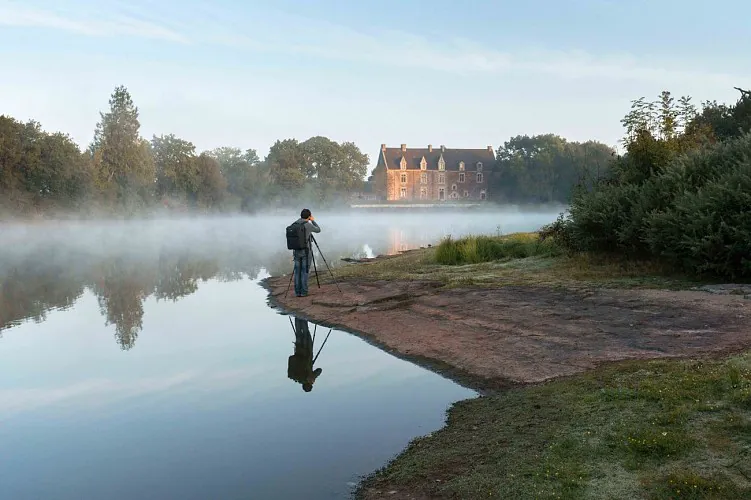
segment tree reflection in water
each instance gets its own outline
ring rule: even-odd
[[[95,294],[106,326],[114,326],[115,339],[123,350],[132,350],[143,327],[145,300],[152,296],[158,301],[165,300],[176,301],[197,291],[201,283],[213,280],[228,282],[246,279],[255,280],[263,272],[274,275],[292,272],[291,254],[283,248],[272,248],[267,239],[250,237],[233,227],[229,229],[219,226],[195,226],[185,221],[177,221],[167,229],[160,225],[129,223],[118,229],[115,223],[93,224],[51,225],[33,237],[19,235],[12,246],[0,254],[0,338],[3,331],[27,321],[44,322],[49,311],[71,308],[83,294],[89,292]],[[362,241],[358,232],[331,247],[325,239],[320,242],[329,265],[335,268],[343,257],[356,258],[369,256],[366,247],[355,241]],[[377,248],[385,247],[390,233],[384,230],[366,238]]]
[[[30,320],[41,322],[45,320],[49,311],[69,308],[88,290],[96,296],[106,326],[114,325],[116,341],[124,351],[133,348],[143,325],[144,301],[152,295],[158,300],[176,301],[197,291],[199,283],[214,279],[227,282],[245,279],[256,280],[262,270],[273,273],[286,272],[288,256],[281,254],[261,264],[261,260],[245,249],[220,249],[210,252],[193,249],[177,249],[165,247],[156,252],[123,252],[98,257],[89,253],[65,247],[41,247],[25,253],[22,258],[0,259],[0,332]]]

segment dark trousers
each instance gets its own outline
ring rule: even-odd
[[[307,295],[308,291],[308,282],[309,270],[308,255],[300,257],[295,257],[294,264],[294,284],[296,296],[300,296]]]

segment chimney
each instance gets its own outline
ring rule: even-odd
[[[406,151],[406,144],[401,144],[401,151],[404,152]]]
[[[494,153],[492,146],[488,145],[487,148],[488,152],[492,154],[493,153]]]
[[[381,144],[381,151],[384,151],[385,153],[386,148],[386,144]]]
[[[432,145],[429,144],[428,147],[428,151],[431,152],[432,152]]]
[[[439,147],[441,148],[441,152],[445,152],[445,147],[446,146],[442,145]]]

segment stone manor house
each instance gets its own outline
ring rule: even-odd
[[[483,200],[487,198],[488,175],[495,162],[495,155],[491,145],[484,149],[449,149],[442,145],[435,149],[431,144],[424,148],[407,148],[407,144],[401,144],[401,148],[390,148],[382,144],[377,164],[373,174],[374,191],[379,198],[389,201],[441,201],[450,200],[473,201]]]

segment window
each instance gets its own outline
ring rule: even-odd
[[[459,181],[460,183],[464,183],[465,181],[465,173],[463,172],[462,171],[459,175]]]
[[[465,165],[463,161],[461,161],[459,165],[459,169],[460,171],[464,171],[465,169]]]
[[[420,166],[421,170],[426,170],[427,164],[425,158],[423,157],[421,161]]]
[[[476,175],[477,184],[478,183],[482,183],[483,181],[483,174],[480,172],[479,171]]]
[[[486,193],[483,189],[480,194],[480,198],[481,200],[485,200],[486,198]]]
[[[407,182],[407,175],[406,173],[402,173],[401,176],[401,182],[402,184],[406,184]]]
[[[403,186],[400,190],[400,198],[405,199],[407,196],[407,189],[404,187]]]
[[[445,200],[445,188],[439,188],[439,200]]]
[[[406,160],[403,156],[400,163],[400,166],[401,170],[406,170],[407,165]]]
[[[420,190],[420,199],[426,199],[427,197],[427,188],[423,187],[421,187]]]
[[[440,171],[445,171],[445,162],[443,158],[441,157],[439,161],[439,162],[438,166]]]
[[[457,186],[456,184],[452,184],[451,189],[452,191],[456,191],[457,190]]]
[[[445,173],[440,173],[438,176],[438,183],[441,184],[445,184],[446,180],[445,179]]]
[[[469,194],[468,190],[464,190],[463,196],[466,198],[470,195]]]
[[[422,173],[420,179],[421,184],[427,184],[428,182],[428,178],[427,173]]]
[[[482,171],[483,167],[483,166],[482,162],[478,162],[477,165],[477,171],[480,172]]]

